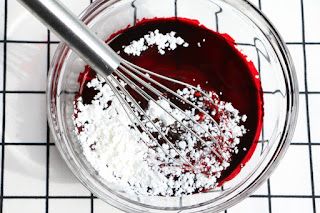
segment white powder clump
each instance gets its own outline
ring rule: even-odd
[[[160,54],[163,55],[165,54],[165,50],[174,50],[179,46],[188,47],[189,45],[188,43],[184,41],[184,39],[180,38],[182,37],[176,36],[176,32],[172,31],[168,33],[164,34],[160,32],[158,31],[160,30],[155,30],[150,32],[143,37],[138,40],[134,40],[127,46],[123,46],[124,52],[128,54],[129,55],[140,56],[142,52],[148,49],[149,47],[156,46]]]

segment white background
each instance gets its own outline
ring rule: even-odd
[[[59,156],[48,131],[46,115],[45,90],[48,66],[57,44],[54,36],[14,0],[0,0],[0,135],[2,142],[0,149],[1,188],[2,212],[7,213],[115,213],[120,211],[93,197],[74,177]],[[300,85],[300,102],[299,117],[296,132],[288,152],[278,168],[267,182],[249,198],[226,212],[231,213],[320,213],[320,134],[319,123],[320,115],[319,111],[320,105],[320,0],[253,0],[252,2],[264,12],[276,26],[286,42],[294,60]],[[89,0],[64,0],[65,4],[78,14],[89,4]]]

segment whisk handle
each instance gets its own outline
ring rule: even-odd
[[[22,4],[34,14],[41,21],[50,29],[54,31],[59,37],[61,39],[68,44],[68,46],[72,49],[95,70],[100,74],[105,75],[112,74],[113,70],[117,69],[120,63],[120,60],[115,52],[92,32],[88,27],[58,1],[56,0],[19,0]]]

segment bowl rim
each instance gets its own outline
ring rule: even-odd
[[[172,207],[158,207],[140,203],[136,201],[130,200],[114,192],[106,187],[103,191],[97,188],[98,185],[94,179],[88,176],[79,162],[70,155],[73,151],[71,148],[65,145],[66,136],[61,129],[63,123],[54,115],[52,103],[53,92],[51,88],[54,86],[57,67],[61,66],[60,61],[62,56],[66,56],[70,50],[64,43],[60,43],[52,59],[48,76],[47,93],[47,113],[49,125],[59,152],[69,167],[82,184],[101,199],[113,206],[127,212],[145,212],[143,211],[162,212],[165,210],[174,212],[178,211],[189,212],[217,212],[229,208],[244,199],[262,184],[267,179],[277,166],[287,150],[293,135],[297,120],[299,97],[297,77],[291,56],[283,40],[273,25],[265,15],[257,8],[252,4],[246,0],[219,0],[235,8],[248,18],[254,23],[257,23],[252,19],[257,19],[267,29],[263,29],[256,25],[265,35],[268,33],[273,37],[268,40],[272,46],[281,63],[283,73],[286,85],[287,95],[287,112],[283,132],[276,147],[270,147],[274,152],[266,152],[263,160],[256,167],[259,171],[254,172],[245,181],[241,181],[240,186],[229,192],[224,194],[218,199],[213,199],[202,203],[180,208]],[[87,25],[98,14],[108,7],[119,2],[127,2],[132,0],[97,0],[87,7],[79,16],[82,21]],[[215,200],[215,205],[212,205]]]

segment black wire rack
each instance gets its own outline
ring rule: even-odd
[[[16,60],[21,50],[33,53],[40,52],[36,57],[42,60],[39,72],[46,72],[49,68],[54,49],[59,43],[49,31],[45,30],[42,39],[27,39],[15,38],[10,31],[19,21],[13,22],[8,18],[15,16],[13,7],[19,5],[13,0],[0,0],[0,46],[0,116],[2,120],[0,124],[1,145],[0,149],[0,184],[0,213],[32,212],[57,213],[71,212],[84,213],[121,212],[113,207],[109,206],[94,196],[88,191],[75,179],[58,154],[46,123],[45,104],[45,87],[34,87],[38,82],[28,82],[33,87],[15,85],[19,83],[19,76],[15,75],[15,66],[20,67],[22,62]],[[320,28],[317,24],[320,18],[314,7],[320,12],[320,4],[318,0],[251,0],[255,5],[269,16],[281,33],[285,31],[284,38],[293,57],[297,70],[300,87],[300,106],[298,123],[296,133],[286,156],[276,171],[260,189],[244,201],[224,213],[286,213],[320,213],[320,132],[318,127],[320,100],[320,73],[320,41]],[[86,0],[67,0],[75,5],[87,5],[92,1]],[[245,45],[256,47],[254,43]],[[218,21],[219,10],[215,15]],[[41,132],[32,130],[37,127]],[[258,64],[259,66],[259,55],[257,51]],[[27,12],[25,16],[32,16]],[[217,20],[217,29],[219,29],[219,24]],[[316,60],[315,54],[319,54]],[[43,116],[39,120],[38,116]],[[35,132],[36,136],[31,135]]]

